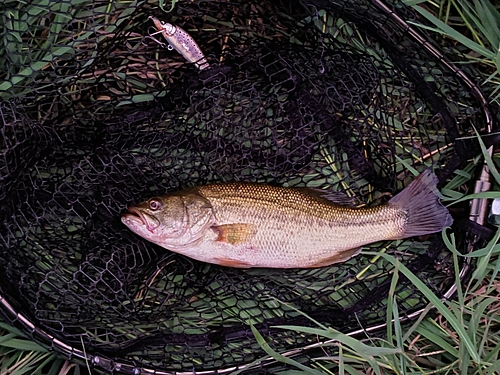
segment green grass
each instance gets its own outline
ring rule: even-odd
[[[434,26],[424,26],[418,24],[414,25],[443,35],[457,43],[457,49],[464,54],[463,64],[471,63],[480,68],[484,74],[482,84],[484,89],[490,93],[490,99],[499,105],[500,91],[500,14],[498,6],[487,0],[446,0],[436,1],[414,0],[404,0],[405,4],[410,5],[429,21]]]
[[[75,375],[80,374],[80,366],[58,357],[54,352],[50,352],[43,347],[26,338],[24,334],[15,328],[3,322],[0,322],[0,375],[64,375],[71,374]]]
[[[254,326],[252,330],[258,342],[270,358],[297,368],[283,373],[290,374],[358,374],[362,373],[393,374],[492,374],[500,372],[500,335],[498,331],[500,320],[500,283],[495,279],[500,269],[498,238],[500,231],[497,236],[486,246],[466,256],[477,259],[477,267],[469,283],[458,288],[457,296],[453,301],[443,302],[397,259],[382,252],[364,252],[378,261],[389,264],[394,268],[387,306],[387,329],[377,338],[370,336],[353,338],[317,323],[315,328],[288,326],[279,326],[283,330],[316,335],[322,344],[315,345],[315,349],[324,349],[324,353],[314,357],[311,365],[307,366],[285,353],[279,353],[274,350],[268,338],[262,336]],[[464,64],[474,64],[482,73],[482,84],[492,102],[498,102],[500,95],[499,11],[486,1],[437,0],[433,1],[409,1],[409,5],[419,4],[416,9],[435,26],[425,28],[454,40],[456,49],[464,54]],[[0,375],[40,374],[55,375],[87,373],[87,368],[59,359],[52,353],[26,339],[20,332],[0,322]],[[49,44],[56,46],[52,50],[38,45],[29,46],[33,51],[21,56],[30,62],[29,68],[1,78],[0,91],[15,86],[20,88],[15,95],[23,96],[22,88],[27,80],[36,78],[36,72],[41,72],[59,56],[76,53],[90,36],[82,32],[71,44],[71,48],[64,47],[68,42],[60,31],[63,18],[51,28]],[[413,323],[401,325],[398,319],[401,313],[396,292],[396,282],[402,275],[406,276],[428,299],[429,305]],[[477,159],[472,161],[463,171],[459,171],[443,190],[449,205],[475,196],[466,196],[458,188],[470,178],[475,167],[481,162]],[[9,39],[3,46],[19,51],[26,48],[19,43],[23,23],[16,23],[16,14],[7,14],[6,18],[10,33],[5,37]],[[342,160],[332,160],[326,144],[322,150],[324,161],[333,171],[327,184],[344,182],[342,176],[336,178],[339,171],[345,169]],[[458,272],[460,255],[455,247],[454,236],[444,232],[444,237],[454,260],[454,269]],[[483,154],[496,182],[496,186],[500,185],[500,175],[494,162],[498,154],[491,159],[483,149]],[[46,0],[30,3],[30,14],[35,17],[48,10]],[[134,89],[137,93],[130,101],[151,101],[152,95],[142,93],[145,89],[138,80]],[[398,172],[417,162],[426,163],[413,155],[408,155],[398,163]],[[253,305],[251,300],[239,300],[240,306],[250,315],[234,317],[247,319],[253,324],[251,310]],[[100,18],[111,17],[110,3],[103,1]],[[211,317],[211,305],[200,299],[198,308]],[[271,308],[280,301],[269,300],[269,317],[275,317]],[[176,1],[161,3],[166,11],[175,6]],[[487,198],[500,197],[497,191],[480,195]],[[153,296],[142,300],[153,305],[155,301]],[[297,282],[284,277],[282,283]],[[404,155],[405,144],[400,144],[399,148]],[[226,300],[227,305],[235,305],[236,301]],[[122,78],[118,74],[114,76],[118,81]],[[364,270],[360,270],[359,277],[363,277]],[[9,51],[1,50],[0,56]],[[123,100],[122,105],[130,102]],[[66,6],[62,3],[54,6]]]

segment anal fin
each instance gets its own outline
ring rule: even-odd
[[[223,266],[237,268],[250,268],[251,266],[250,264],[245,262],[234,259],[228,258],[214,258],[213,264],[214,263]]]
[[[355,249],[350,249],[339,252],[332,256],[325,258],[321,259],[317,262],[306,267],[304,268],[316,268],[328,266],[332,264],[343,262],[358,254],[361,250],[361,248],[353,248]]]

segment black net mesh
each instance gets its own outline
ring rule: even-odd
[[[115,360],[109,368],[143,368],[178,372],[222,369],[249,363],[264,355],[249,326],[254,325],[279,352],[316,343],[317,337],[273,328],[281,324],[314,325],[304,314],[345,333],[385,323],[386,301],[394,267],[379,257],[361,255],[343,264],[317,269],[301,270],[233,269],[200,263],[166,251],[134,235],[119,220],[127,206],[153,196],[191,186],[222,181],[251,181],[283,186],[305,186],[343,191],[369,206],[378,204],[413,180],[408,165],[420,171],[432,166],[443,183],[477,151],[472,124],[485,134],[487,125],[481,102],[462,77],[425,48],[376,1],[314,1],[312,5],[293,1],[179,1],[171,13],[162,13],[154,2],[44,1],[5,3],[1,24],[5,37],[0,43],[0,87],[2,124],[0,128],[0,293],[12,310],[3,312],[14,323],[23,323],[37,339],[67,354],[85,347],[87,353]],[[455,279],[440,235],[373,244],[364,249],[394,254],[439,296],[451,288]],[[150,14],[182,27],[196,40],[211,66],[200,71],[177,53],[145,37],[153,32]],[[401,276],[396,292],[403,318],[427,305],[424,296]],[[467,230],[455,228],[459,250],[468,250]],[[388,7],[407,20],[415,16],[398,2]],[[458,205],[453,214],[457,222],[468,217],[468,207]],[[21,313],[33,326],[13,314]]]

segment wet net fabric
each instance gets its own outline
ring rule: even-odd
[[[433,167],[443,183],[479,149],[468,137],[474,135],[473,125],[485,132],[484,114],[476,97],[462,80],[412,38],[391,17],[369,1],[320,1],[305,5],[299,2],[215,1],[178,2],[171,13],[164,13],[152,2],[125,3],[48,1],[28,3],[17,9],[17,22],[4,11],[0,87],[0,202],[0,293],[14,311],[26,317],[49,337],[86,352],[140,368],[182,372],[221,369],[250,363],[265,355],[252,332],[251,326],[271,341],[274,350],[286,351],[316,343],[317,337],[275,327],[281,325],[316,326],[309,318],[346,333],[385,323],[386,301],[394,267],[382,258],[363,254],[345,263],[312,270],[231,269],[197,262],[164,250],[131,233],[119,220],[126,207],[155,195],[197,185],[225,181],[251,181],[283,186],[304,186],[342,191],[356,198],[359,204],[375,205],[387,200],[387,193],[397,193],[413,179],[407,165],[419,171]],[[440,296],[454,284],[451,259],[439,235],[368,245],[366,251],[383,251],[395,256]],[[153,32],[149,14],[186,29],[206,55],[211,68],[200,71],[177,53],[145,36]],[[395,289],[402,317],[423,308],[428,301],[403,277]],[[463,230],[456,233],[458,247],[465,252],[470,244]],[[415,16],[400,4],[388,4],[405,19]],[[456,206],[455,219],[467,219],[467,206]],[[3,313],[16,324],[12,311]],[[58,344],[43,342],[61,351]]]

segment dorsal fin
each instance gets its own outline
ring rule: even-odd
[[[326,190],[317,188],[303,187],[299,187],[295,189],[304,193],[315,197],[319,199],[323,199],[335,204],[343,206],[354,207],[358,205],[358,203],[355,197],[349,197],[346,193],[342,192]]]

